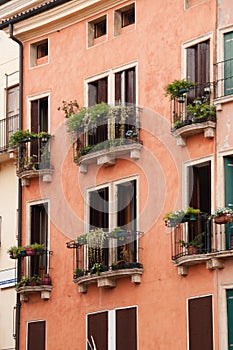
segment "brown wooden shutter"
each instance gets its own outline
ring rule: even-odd
[[[125,73],[125,90],[126,94],[125,98],[125,102],[130,103],[136,104],[136,98],[135,81],[135,68],[131,68],[133,69],[128,69]]]
[[[27,350],[45,350],[46,348],[45,343],[45,339],[46,325],[45,321],[39,321],[37,322],[32,322],[28,323],[28,338],[27,342],[28,342]]]
[[[93,337],[96,348],[96,349],[107,350],[108,350],[108,312],[106,311],[107,312],[102,312],[88,315],[88,338],[89,342],[93,345],[91,338],[91,336]],[[91,349],[88,345],[88,350],[92,350]]]
[[[109,198],[108,187],[95,191],[94,191],[90,193],[90,227],[93,228],[108,228],[109,222],[108,217],[108,213],[109,209],[108,206]]]
[[[122,309],[116,310],[116,350],[137,350],[137,319],[136,308],[134,307],[132,308]]]
[[[103,102],[107,103],[108,102],[107,95],[107,78],[103,78],[103,79],[98,80],[98,91],[97,102],[95,103],[99,103]]]
[[[115,74],[115,103],[118,103],[122,102],[121,85],[121,78],[122,72],[119,72]]]
[[[38,100],[34,100],[36,101],[31,101],[31,131],[37,133],[38,133],[38,124],[39,126],[38,120],[39,116],[38,115]]]
[[[202,297],[188,300],[188,305],[189,329],[189,350],[213,350],[213,331],[212,308],[212,296],[205,296],[207,297]]]
[[[207,84],[205,83],[209,82],[209,41],[205,42],[203,42],[197,45],[197,65],[196,63],[197,68],[197,72],[196,81],[200,84]]]

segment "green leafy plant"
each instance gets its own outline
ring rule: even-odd
[[[82,269],[76,268],[74,272],[74,278],[76,278],[80,277],[84,275],[84,271]]]
[[[10,136],[9,143],[9,145],[13,147],[14,146],[18,146],[20,143],[27,142],[36,137],[36,134],[27,130],[19,130]]]
[[[201,249],[203,244],[202,243],[202,237],[203,237],[205,233],[203,233],[205,232],[201,233],[195,236],[193,240],[192,241],[188,241],[188,242],[183,240],[179,240],[179,242],[181,245],[183,247],[187,248],[192,247],[197,249]]]
[[[20,289],[19,288],[27,286],[30,280],[30,278],[28,277],[22,277],[20,281],[16,284],[16,289]]]
[[[175,80],[171,83],[170,83],[164,88],[165,90],[165,96],[170,96],[170,99],[175,99],[173,98],[181,96],[184,94],[190,91],[190,89],[196,84],[193,82],[189,82],[184,79],[180,80]]]
[[[107,267],[101,263],[95,263],[90,270],[90,274],[95,274],[100,275],[101,272],[107,271]]]
[[[187,105],[187,111],[188,115],[191,115],[195,123],[196,122],[203,120],[213,119],[216,115],[216,110],[215,106],[209,104],[209,102],[202,102],[198,100],[197,100],[192,104]]]

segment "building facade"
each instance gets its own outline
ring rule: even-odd
[[[230,350],[233,342],[232,309],[233,282],[232,213],[232,160],[233,148],[231,120],[232,94],[232,66],[233,6],[229,0],[136,1],[115,0],[47,1],[17,1],[11,0],[2,5],[2,20],[0,28],[18,42],[20,67],[19,83],[22,103],[18,133],[13,133],[10,144],[16,154],[16,173],[20,183],[22,212],[20,223],[20,248],[15,257],[18,273],[16,293],[21,305],[18,320],[16,349],[99,349],[104,350],[145,349]],[[222,219],[220,210],[228,207],[226,217]]]

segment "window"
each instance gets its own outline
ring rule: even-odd
[[[128,308],[111,310],[87,315],[87,334],[88,350],[92,349],[90,345],[95,345],[96,349],[107,350],[137,350],[137,307],[130,307]]]
[[[205,297],[194,298],[188,300],[188,320],[189,342],[189,350],[213,350],[213,327],[212,304],[212,296],[203,296]]]
[[[122,8],[121,8],[116,11],[115,10],[114,21],[114,33],[115,35],[119,35],[121,31],[121,28],[124,28],[135,23],[135,5],[134,3]]]
[[[233,32],[229,32],[224,34],[224,95],[229,95],[233,93]]]
[[[135,104],[136,102],[136,88],[135,75],[136,77],[135,71],[135,67],[128,69],[115,73],[115,102],[118,103],[131,103]]]
[[[7,109],[6,130],[6,144],[8,144],[10,136],[19,129],[19,85],[15,86],[7,89]]]
[[[196,87],[188,93],[188,103],[190,103],[196,98],[202,98],[205,94],[205,87],[209,87],[210,77],[210,54],[209,50],[210,44],[209,40],[205,41],[197,44],[190,47],[186,48],[187,60],[187,81],[191,81],[196,83]]]
[[[30,67],[32,67],[37,66],[41,64],[48,63],[48,39],[47,39],[31,44],[30,49]]]
[[[101,79],[99,79],[88,84],[88,105],[91,106],[95,105],[95,104],[103,102],[108,103],[108,89],[107,91],[108,85],[108,79],[109,78],[105,77]]]
[[[107,231],[110,229],[110,221],[112,224],[112,228],[120,227],[126,230],[135,232],[137,229],[136,225],[137,209],[137,205],[136,194],[137,190],[136,185],[136,179],[127,181],[123,181],[119,183],[112,183],[107,186],[94,190],[88,190],[88,201],[89,205],[88,209],[89,221],[88,230],[92,230],[98,228],[102,228]],[[125,245],[118,241],[118,247],[114,249],[114,260],[118,261],[120,260],[124,260],[128,262],[137,262],[137,240],[135,239]],[[108,246],[103,249],[97,249],[90,251],[91,247],[89,249],[88,270],[96,263],[101,263],[108,266],[114,262],[110,260],[110,251]],[[118,198],[115,204],[115,210],[110,213],[110,204],[113,206],[114,198]]]
[[[37,321],[33,322],[29,322],[27,325],[27,350],[45,350],[46,348],[45,342],[46,340],[46,322],[44,321]]]
[[[107,17],[106,15],[102,17],[88,23],[88,47],[90,47],[94,45],[95,43],[95,39],[97,39],[107,34]]]
[[[36,100],[32,100],[30,104],[31,104],[31,131],[35,133],[39,133],[43,131],[48,133],[48,97],[44,97]],[[30,145],[30,152],[31,156],[36,157],[35,162],[36,164],[36,160],[39,164],[41,157],[42,150],[42,146],[43,145],[39,144],[38,139],[34,139],[36,140],[31,140]]]
[[[193,241],[195,237],[200,236],[201,251],[204,253],[211,252],[212,247],[213,243],[212,235],[211,222],[207,219],[211,213],[211,161],[207,161],[202,163],[194,164],[192,166],[188,166],[187,171],[188,182],[187,195],[188,195],[186,207],[190,206],[194,208],[200,209],[202,215],[196,220],[189,220],[187,228],[188,228],[186,240],[189,242]],[[184,230],[184,234],[186,234]]]
[[[228,289],[229,290],[226,290],[227,307],[227,311],[228,335],[228,349],[230,349],[232,348],[233,340],[233,291],[232,289]]]
[[[44,244],[46,250],[48,247],[48,203],[43,203],[30,206],[30,244],[37,243]],[[48,258],[47,253],[43,255],[36,255],[31,258],[30,267],[30,276],[37,275],[42,276],[48,272]]]
[[[114,72],[114,91],[115,89],[114,102],[117,103],[131,103],[136,104],[136,70],[135,66],[121,71]],[[93,106],[94,104],[103,102],[108,103],[108,81],[112,77],[105,77],[88,83],[88,105]]]

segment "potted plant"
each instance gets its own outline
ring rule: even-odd
[[[12,246],[12,247],[8,249],[7,253],[9,253],[10,257],[10,258],[14,259],[18,258],[19,251],[19,247],[15,246]]]
[[[45,244],[41,244],[34,242],[36,243],[31,244],[30,248],[33,250],[35,255],[40,255],[44,252],[45,248]]]
[[[100,275],[101,272],[107,271],[107,267],[101,263],[94,263],[94,264],[90,270],[90,274],[95,274]]]
[[[41,278],[37,275],[33,275],[33,276],[29,278],[29,280],[27,284],[29,286],[36,286],[41,285]]]
[[[41,284],[44,285],[51,285],[52,281],[51,283],[51,278],[49,274],[45,274],[41,279]]]
[[[32,139],[36,137],[36,134],[27,130],[19,130],[12,134],[9,140],[9,145],[13,147],[16,146],[17,146],[21,143],[28,142]]]
[[[19,288],[27,286],[30,280],[30,278],[28,277],[22,277],[20,281],[16,284],[16,289],[20,289]]]
[[[167,213],[164,217],[165,225],[170,227],[174,227],[178,226],[181,222],[185,215],[185,211],[181,210],[177,210],[177,211]]]
[[[74,272],[74,279],[77,278],[78,278],[84,275],[84,271],[82,269],[76,268]]]
[[[202,243],[202,238],[204,234],[205,233],[201,233],[197,235],[196,235],[192,241],[188,241],[188,242],[183,240],[179,240],[179,244],[180,243],[182,247],[186,248],[189,254],[195,254],[201,249],[203,244]]]
[[[168,84],[165,88],[165,96],[167,96],[169,95],[171,100],[172,100],[179,97],[183,97],[185,93],[189,92],[191,88],[195,86],[195,83],[193,82],[189,82],[184,79],[180,80],[175,80],[171,83]]]
[[[233,210],[227,207],[222,207],[217,209],[214,214],[214,222],[217,224],[224,224],[229,223],[233,221]]]
[[[34,250],[31,246],[27,246],[25,247],[26,253],[27,256],[31,256],[35,254]]]
[[[188,104],[187,107],[187,112],[190,117],[192,117],[193,122],[201,122],[209,120],[215,120],[216,114],[216,110],[215,106],[212,105],[211,106],[209,102],[203,102],[200,100],[193,100],[195,101],[191,104]]]
[[[200,214],[200,209],[195,209],[192,207],[188,207],[185,214],[189,219],[189,220],[193,221],[191,220],[196,220],[198,215]]]

